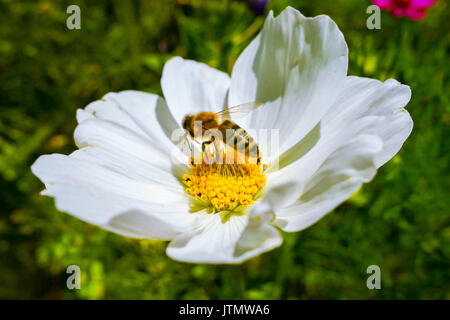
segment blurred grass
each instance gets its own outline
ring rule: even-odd
[[[394,78],[411,86],[414,95],[407,108],[415,122],[414,130],[401,152],[378,172],[378,176],[343,205],[315,225],[301,233],[283,234],[285,241],[283,247],[238,266],[191,265],[171,261],[164,252],[167,243],[126,239],[82,222],[68,215],[56,211],[52,199],[38,196],[43,186],[31,173],[29,167],[39,155],[56,152],[68,154],[75,149],[72,136],[75,125],[75,110],[111,91],[134,89],[161,93],[159,82],[164,62],[174,55],[199,60],[229,73],[236,58],[260,28],[262,21],[242,1],[25,1],[1,0],[0,5],[0,180],[1,201],[0,230],[0,298],[110,299],[121,298],[146,299],[208,299],[247,298],[254,299],[297,298],[450,299],[449,280],[449,176],[448,172],[450,111],[449,94],[449,7],[445,1],[439,1],[430,11],[427,19],[420,21],[393,18],[389,13],[382,12],[382,30],[371,31],[365,28],[367,1],[355,0],[291,1],[272,0],[268,6],[278,14],[288,4],[300,9],[307,17],[326,13],[335,20],[345,35],[350,51],[349,74],[380,79]],[[65,290],[65,268],[71,264],[80,265],[82,272],[82,290]],[[382,274],[382,290],[367,290],[365,269],[372,264],[380,265]],[[65,26],[68,4],[78,4],[81,9],[81,30],[69,31]]]

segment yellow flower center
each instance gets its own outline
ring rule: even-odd
[[[202,163],[200,164],[191,164],[191,173],[183,175],[183,183],[187,186],[186,191],[197,200],[207,201],[211,203],[216,212],[226,211],[230,211],[239,206],[247,206],[253,204],[258,193],[266,183],[266,178],[260,164],[212,164]]]

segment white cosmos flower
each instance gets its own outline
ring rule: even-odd
[[[327,15],[308,19],[295,9],[289,7],[276,18],[270,12],[261,32],[242,53],[229,76],[204,64],[176,57],[168,61],[164,67],[161,84],[165,100],[153,94],[135,91],[110,93],[77,112],[78,125],[74,135],[78,150],[69,155],[54,154],[41,156],[32,166],[32,172],[46,184],[43,194],[54,197],[57,208],[85,221],[125,236],[169,240],[167,254],[174,259],[187,262],[238,263],[279,246],[283,242],[278,229],[290,232],[302,230],[313,224],[353,194],[361,185],[374,177],[376,170],[396,154],[412,130],[413,122],[405,108],[411,96],[410,88],[392,79],[385,82],[347,75],[348,51],[344,37],[334,22]],[[193,205],[193,199],[182,182],[183,175],[190,172],[189,164],[174,164],[171,155],[175,144],[170,138],[173,130],[178,129],[184,116],[202,111],[216,112],[227,107],[253,101],[265,103],[238,124],[245,129],[279,129],[279,154],[270,154],[270,150],[263,150],[263,163],[272,163],[275,157],[280,164],[262,173],[266,181],[259,198],[252,204],[230,212],[211,212],[211,207]],[[229,185],[221,185],[225,193]]]

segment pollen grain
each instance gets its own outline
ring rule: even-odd
[[[255,197],[265,184],[266,180],[263,170],[260,165],[254,164],[211,164],[201,163],[199,164],[191,164],[191,170],[189,174],[184,174],[182,179],[188,193],[196,199],[208,202],[213,206],[216,212],[226,211],[230,211],[240,206],[247,206],[253,204]]]

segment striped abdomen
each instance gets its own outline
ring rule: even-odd
[[[245,155],[245,158],[256,159],[256,163],[259,164],[261,159],[262,155],[259,150],[259,147],[255,140],[242,128],[230,120],[226,119],[219,125],[219,129],[224,139],[225,144],[235,149],[237,152]]]

